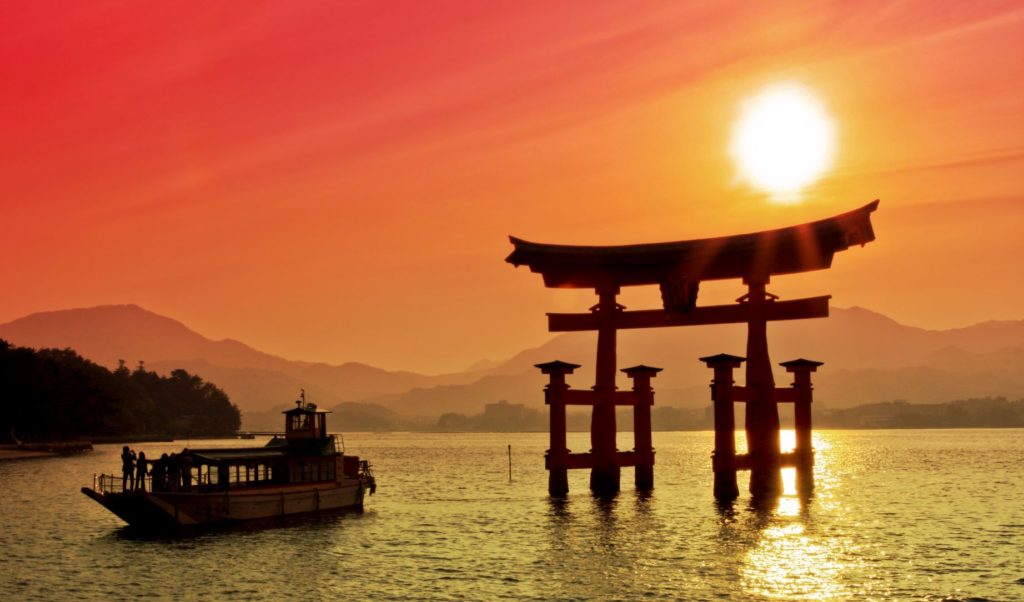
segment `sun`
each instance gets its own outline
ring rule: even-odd
[[[779,84],[767,88],[745,102],[734,128],[729,152],[738,166],[740,178],[755,187],[769,193],[775,202],[790,203],[799,200],[803,189],[820,178],[832,165],[836,127],[824,106],[808,89],[796,84]]]

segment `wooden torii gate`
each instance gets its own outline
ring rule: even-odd
[[[637,488],[653,488],[654,451],[650,447],[650,404],[654,403],[649,381],[659,369],[642,366],[625,370],[634,381],[633,392],[616,392],[616,331],[624,329],[739,323],[747,323],[746,358],[725,355],[703,358],[716,372],[716,384],[728,374],[729,386],[716,388],[716,439],[732,438],[732,401],[745,401],[748,454],[741,459],[727,449],[715,450],[716,495],[722,498],[737,497],[735,470],[750,469],[750,492],[755,495],[772,495],[781,491],[778,401],[807,400],[805,456],[810,454],[810,374],[820,363],[802,360],[785,364],[805,384],[789,397],[774,386],[765,327],[768,321],[828,317],[830,295],[784,301],[766,291],[771,276],[830,268],[835,252],[875,240],[869,215],[878,208],[877,200],[854,211],[792,227],[747,234],[697,240],[618,246],[576,246],[533,243],[510,236],[514,249],[505,261],[542,275],[545,286],[552,288],[593,288],[599,301],[588,313],[548,313],[549,332],[598,331],[595,385],[591,391],[569,390],[564,378],[578,366],[557,361],[537,366],[551,378],[545,394],[551,409],[551,447],[547,455],[550,494],[563,495],[568,491],[566,471],[573,468],[591,468],[590,488],[597,494],[618,492],[621,466],[636,466]],[[565,447],[565,409],[565,405],[593,405],[590,453],[572,455]],[[748,289],[733,305],[696,306],[700,281],[740,278]],[[615,300],[623,286],[659,285],[664,308],[629,312]],[[619,452],[616,447],[616,405],[633,405],[635,446],[634,452]],[[731,370],[746,361],[746,387],[732,387]]]

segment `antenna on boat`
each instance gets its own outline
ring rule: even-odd
[[[299,409],[303,408],[305,404],[305,392],[304,388],[300,388],[300,398],[296,400],[296,404]]]

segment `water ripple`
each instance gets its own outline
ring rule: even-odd
[[[290,521],[283,528],[222,530],[184,539],[146,537],[123,527],[117,519],[77,491],[95,472],[117,470],[119,446],[99,446],[94,453],[65,459],[0,463],[0,479],[7,489],[0,520],[0,590],[19,600],[134,598],[256,600],[300,599],[439,600],[490,599],[529,600],[951,600],[1007,600],[1024,598],[1019,537],[1024,525],[1024,480],[1014,477],[1024,461],[1024,430],[816,432],[817,488],[812,500],[788,496],[767,508],[750,505],[746,498],[722,507],[711,500],[710,433],[657,433],[656,491],[646,496],[633,491],[631,470],[623,470],[623,491],[611,500],[594,499],[588,492],[585,472],[570,474],[571,495],[564,500],[548,499],[543,459],[547,436],[539,434],[483,435],[347,434],[348,450],[373,460],[381,487],[364,514],[342,514]],[[575,451],[589,448],[587,434],[573,433],[568,442]],[[149,456],[182,446],[139,445]],[[508,482],[507,447],[513,445],[513,481]]]

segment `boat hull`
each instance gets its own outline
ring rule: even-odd
[[[146,529],[168,529],[222,525],[341,510],[362,510],[365,491],[371,487],[363,478],[340,481],[225,492],[191,493],[149,492],[105,493],[86,487],[81,488],[83,493],[99,503],[131,526]]]

